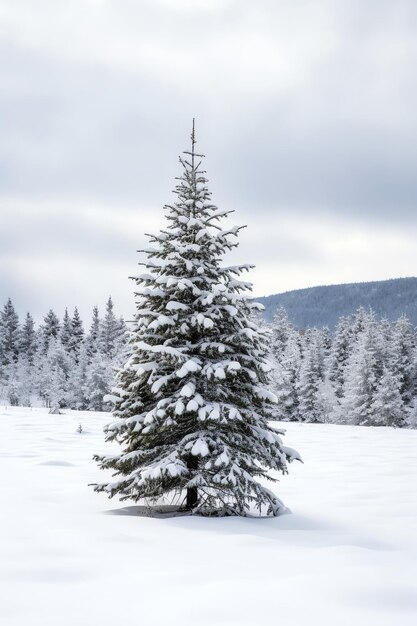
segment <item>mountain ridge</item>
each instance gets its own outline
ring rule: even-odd
[[[267,321],[271,321],[274,313],[278,308],[283,307],[286,311],[290,320],[298,327],[303,328],[314,326],[326,326],[333,329],[339,317],[351,314],[361,306],[367,308],[372,308],[379,318],[386,318],[392,321],[403,315],[407,316],[413,325],[417,325],[417,277],[405,277],[376,281],[368,281],[330,285],[323,285],[288,291],[277,294],[255,298],[265,306],[264,316]]]

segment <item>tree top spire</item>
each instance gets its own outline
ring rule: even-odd
[[[195,161],[194,160],[195,157],[204,158],[205,155],[196,153],[195,150],[195,146],[197,142],[195,136],[195,118],[193,118],[192,121],[192,129],[190,137],[191,139],[191,150],[185,150],[184,149],[183,154],[190,155],[191,157],[191,165],[194,170]],[[181,156],[180,159],[181,161]]]
[[[193,116],[192,124],[191,141],[192,145],[191,152],[194,153],[195,146],[196,142],[195,135],[195,119]]]

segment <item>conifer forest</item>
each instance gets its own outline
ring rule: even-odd
[[[29,311],[21,321],[10,298],[0,312],[0,397],[4,403],[14,406],[42,406],[57,410],[64,407],[71,409],[100,411],[110,408],[104,398],[111,390],[115,370],[124,360],[127,342],[127,328],[123,318],[115,316],[113,302],[110,296],[106,304],[104,315],[101,319],[97,305],[93,308],[90,327],[86,329],[76,306],[70,316],[67,308],[61,321],[51,308],[37,328]]]

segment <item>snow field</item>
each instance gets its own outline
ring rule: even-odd
[[[86,485],[106,477],[91,459],[93,453],[118,451],[118,447],[104,443],[102,428],[111,418],[110,414],[66,411],[64,415],[50,415],[43,409],[0,409],[0,469],[1,473],[0,510],[0,623],[5,626],[107,626],[128,622],[143,626],[234,625],[283,624],[333,626],[415,626],[417,616],[417,431],[346,426],[287,423],[284,443],[301,451],[305,464],[291,463],[290,473],[272,488],[294,514],[272,519],[179,517],[162,519],[137,516],[135,504],[108,499],[95,493]],[[80,422],[84,432],[76,432]]]

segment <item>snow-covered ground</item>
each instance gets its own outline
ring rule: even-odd
[[[134,516],[129,506],[96,494],[86,484],[105,478],[91,459],[93,453],[112,450],[103,440],[102,427],[109,418],[108,414],[69,412],[59,417],[40,409],[0,409],[0,623],[5,626],[111,626],[127,623],[139,626],[240,625],[283,624],[333,626],[409,626],[417,624],[417,431],[328,425],[287,424],[286,443],[300,450],[306,464],[291,464],[290,473],[274,488],[294,514],[272,519],[210,519],[187,517],[160,519]],[[80,422],[84,432],[76,432]]]

